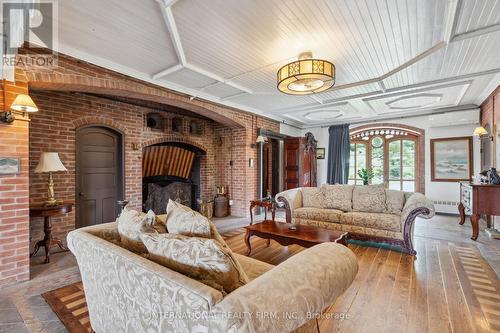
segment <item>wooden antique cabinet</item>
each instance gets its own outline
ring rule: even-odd
[[[480,215],[486,215],[487,227],[491,228],[491,216],[500,216],[500,185],[484,184],[480,184],[465,182],[460,182],[460,203],[458,207],[460,216],[459,224],[463,225],[465,221],[465,215],[471,213],[471,223],[473,231],[471,239],[473,240],[477,240],[479,232],[479,223]]]
[[[317,186],[317,165],[316,154],[317,142],[312,134],[313,133],[307,133],[305,137],[294,137],[286,138],[284,144],[284,151],[285,155],[284,162],[284,167],[285,171],[284,178],[284,186],[285,190],[301,187],[313,187]]]

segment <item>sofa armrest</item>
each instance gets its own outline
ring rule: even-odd
[[[405,244],[406,251],[411,255],[415,255],[416,253],[413,246],[413,234],[414,224],[417,216],[421,216],[423,218],[428,219],[432,218],[435,214],[435,210],[434,205],[431,200],[430,200],[421,193],[414,193],[409,195],[406,201],[402,211],[401,218],[401,223],[403,231],[403,236]]]
[[[201,325],[208,328],[208,324],[201,318],[190,319],[179,316],[211,311],[215,304],[223,299],[222,293],[200,282],[157,264],[100,237],[105,236],[115,227],[112,223],[72,231],[67,235],[68,246],[77,259],[86,297],[91,324],[96,332],[155,332],[164,331],[189,332]]]
[[[301,188],[295,188],[278,193],[275,197],[277,202],[284,204],[286,211],[286,220],[287,224],[292,222],[293,213],[294,209],[301,208],[303,205],[302,196],[302,192]]]
[[[322,243],[299,253],[226,296],[213,310],[224,320],[218,321],[219,331],[244,332],[291,332],[321,313],[328,307],[350,286],[358,271],[358,265],[356,257],[353,252],[346,247],[336,243]],[[229,313],[235,314],[232,316],[224,315]]]

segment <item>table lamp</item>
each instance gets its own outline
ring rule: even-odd
[[[56,200],[54,196],[54,184],[52,174],[53,172],[66,171],[67,170],[60,160],[58,153],[54,152],[43,152],[41,156],[38,164],[34,171],[36,173],[49,173],[47,195],[47,200],[45,201],[45,205],[56,205],[63,202],[60,200]]]

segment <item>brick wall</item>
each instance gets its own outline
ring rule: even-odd
[[[153,109],[80,93],[37,91],[30,94],[41,111],[31,116],[30,139],[30,202],[35,203],[44,202],[46,195],[47,175],[33,173],[42,152],[54,151],[59,153],[61,160],[68,170],[67,173],[54,173],[54,178],[56,198],[75,202],[76,170],[75,162],[76,156],[76,131],[79,127],[91,124],[110,127],[124,134],[125,165],[125,197],[135,209],[141,210],[142,201],[142,150],[133,150],[133,143],[143,147],[158,143],[172,141],[188,143],[207,151],[201,162],[201,198],[213,197],[215,187],[214,168],[215,164],[214,145],[214,121],[197,119],[203,129],[203,135],[189,135],[189,122],[195,118],[181,116],[183,125],[180,133],[171,132],[171,128],[164,131],[156,131],[145,127],[145,116],[150,112],[159,112]],[[53,218],[53,234],[64,240],[67,233],[75,228],[75,210],[66,216]],[[32,219],[31,226],[32,244],[43,237],[43,219]],[[179,115],[163,112],[167,125],[171,118]]]
[[[27,118],[17,115],[15,123],[9,124],[0,123],[0,157],[20,158],[21,171],[16,175],[0,175],[0,285],[4,285],[23,281],[29,279],[29,221],[28,186],[29,182],[28,161],[28,133],[29,123]],[[0,111],[8,110],[14,98],[20,93],[27,93],[28,89],[26,78],[20,70],[16,72],[15,82],[5,82],[1,84],[0,105]]]
[[[256,138],[258,128],[279,132],[279,122],[254,116],[236,109],[196,98],[160,87],[63,55],[59,55],[58,68],[50,70],[38,68],[23,67],[27,62],[18,62],[22,65],[16,69],[16,83],[6,84],[7,104],[19,93],[29,93],[40,108],[40,112],[31,116],[33,122],[29,125],[28,119],[19,119],[12,125],[0,124],[0,156],[17,157],[21,159],[22,170],[19,175],[0,176],[0,282],[0,286],[29,278],[29,226],[33,227],[31,237],[33,241],[41,238],[42,220],[29,221],[29,202],[38,202],[44,200],[46,176],[33,173],[41,152],[50,150],[58,152],[69,173],[55,174],[56,196],[61,199],[75,200],[75,132],[78,127],[90,124],[108,126],[125,134],[125,159],[126,196],[136,208],[140,208],[142,192],[141,150],[135,150],[131,147],[136,143],[141,147],[161,142],[176,141],[202,146],[207,153],[202,162],[201,174],[202,192],[204,196],[211,196],[217,184],[227,186],[230,196],[234,203],[230,211],[235,216],[247,216],[249,201],[257,197],[257,165],[249,167],[249,159],[257,160],[257,149],[250,147]],[[91,93],[130,98],[182,108],[208,118],[203,135],[195,138],[187,135],[188,122],[186,117],[183,125],[184,133],[156,132],[143,128],[143,117],[151,108],[81,93]],[[68,231],[74,228],[75,216],[74,211],[66,217],[54,221],[54,234],[63,239]],[[20,50],[19,57],[30,57],[24,50]]]

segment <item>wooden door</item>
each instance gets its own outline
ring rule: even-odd
[[[301,165],[300,161],[301,159],[300,138],[286,138],[284,147],[285,153],[285,157],[284,159],[285,165],[284,184],[285,190],[296,188],[302,186],[300,185],[301,169]]]
[[[91,225],[115,221],[118,212],[117,201],[123,199],[123,167],[121,135],[113,130],[101,127],[85,127],[77,131],[76,138],[76,200],[77,218],[76,225],[78,228]]]

